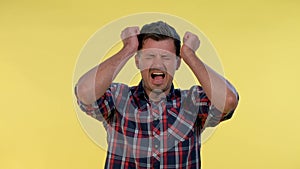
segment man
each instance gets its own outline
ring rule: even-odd
[[[229,82],[206,65],[197,57],[195,52],[201,43],[195,34],[189,32],[185,33],[182,47],[179,35],[174,28],[164,22],[160,21],[144,25],[140,32],[138,27],[128,27],[122,31],[123,49],[82,76],[79,80],[75,91],[81,109],[98,120],[102,121],[107,132],[108,150],[105,168],[201,168],[200,151],[200,136],[205,127],[215,126],[221,121],[231,118],[232,114],[238,103],[238,95],[234,88]],[[141,74],[142,79],[138,86],[130,87],[124,84],[112,83],[115,77],[126,63],[136,52],[135,63]],[[175,89],[172,82],[175,72],[180,66],[181,60],[186,63],[196,76],[201,86],[194,85],[188,90]]]

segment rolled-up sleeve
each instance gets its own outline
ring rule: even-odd
[[[114,93],[117,89],[118,90],[119,85],[117,84],[112,84],[100,98],[93,103],[88,105],[82,102],[77,96],[77,84],[75,87],[75,93],[77,100],[77,102],[81,110],[87,114],[100,121],[104,121],[103,120],[107,121],[110,116],[114,113],[115,109],[114,97]]]
[[[235,110],[233,110],[228,113],[224,113],[218,110],[211,102],[204,91],[201,86],[195,86],[191,88],[191,90],[193,94],[192,100],[198,107],[199,112],[198,113],[198,117],[200,121],[201,128],[203,129],[207,127],[214,127],[220,123],[221,122],[230,119],[233,115]]]

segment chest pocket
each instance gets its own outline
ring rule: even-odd
[[[194,127],[197,119],[197,113],[188,111],[181,109],[179,110],[174,108],[170,108],[172,109],[168,110],[168,130],[167,128],[168,137],[169,141],[174,143],[178,141],[182,142],[183,141],[190,139],[190,138],[195,136],[195,131]]]

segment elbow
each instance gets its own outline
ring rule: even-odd
[[[236,108],[238,104],[238,97],[236,93],[230,92],[231,93],[226,96],[226,100],[225,104],[224,113],[226,113],[226,114],[230,112]]]
[[[84,104],[88,105],[93,103],[91,96],[93,95],[89,94],[90,92],[89,88],[82,84],[78,83],[75,87],[75,94],[78,100]]]

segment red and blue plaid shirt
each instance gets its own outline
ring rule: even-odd
[[[137,86],[130,87],[124,84],[113,83],[101,98],[91,105],[85,105],[79,99],[78,101],[80,108],[89,115],[103,122],[105,128],[107,132],[107,140],[108,144],[107,157],[105,167],[109,169],[127,168],[172,168],[176,169],[181,168],[201,168],[200,150],[201,144],[201,131],[206,127],[216,126],[221,121],[231,118],[233,111],[225,115],[220,112],[213,106],[200,86],[194,86],[187,90],[174,89],[173,85],[168,95],[163,98],[160,102],[151,102],[148,97],[143,88],[142,82]]]

